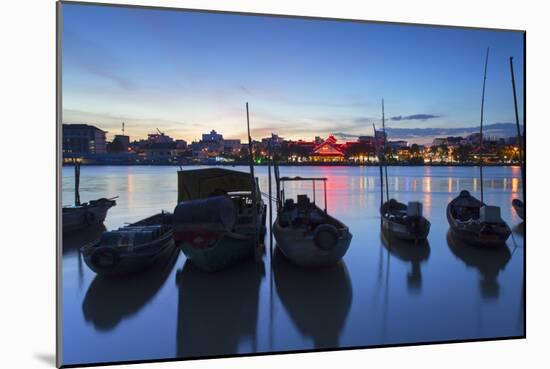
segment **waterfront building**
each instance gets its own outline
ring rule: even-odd
[[[148,134],[148,140],[147,138],[148,143],[169,143],[174,141],[173,138],[165,134],[164,132],[158,131],[158,133],[152,133]]]
[[[62,150],[64,156],[69,156],[93,154],[102,154],[107,152],[106,145],[106,132],[94,126],[86,124],[62,124]]]
[[[401,140],[397,140],[399,141],[388,141],[387,146],[389,148],[392,150],[397,150],[395,151],[406,149],[408,148],[408,144],[407,141]]]
[[[223,141],[223,135],[219,134],[214,130],[210,131],[212,132],[206,134],[202,134],[202,141],[205,142],[212,142],[219,143]]]
[[[339,162],[344,161],[345,155],[342,150],[341,145],[337,144],[337,141],[335,137],[331,135],[325,140],[320,144],[314,147],[310,156],[310,161],[320,162],[318,161],[327,162]]]
[[[223,142],[223,152],[226,154],[237,154],[240,152],[241,148],[241,140],[239,139],[224,139]]]

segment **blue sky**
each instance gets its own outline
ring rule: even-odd
[[[387,126],[396,128],[471,127],[479,124],[483,66],[486,48],[490,48],[486,95],[485,123],[515,122],[508,59],[513,55],[521,114],[523,110],[523,34],[518,32],[461,29],[242,15],[64,4],[62,37],[63,121],[67,123],[84,123],[93,124],[114,134],[120,132],[121,121],[126,122],[126,131],[132,138],[140,138],[157,128],[176,138],[183,138],[190,142],[211,129],[215,129],[229,138],[244,138],[246,125],[244,103],[250,102],[252,137],[261,139],[273,131],[284,137],[311,139],[316,135],[325,136],[336,131],[352,135],[372,133],[372,123],[380,124],[381,113],[380,100],[384,97],[387,117]]]

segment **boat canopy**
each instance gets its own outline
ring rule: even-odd
[[[220,168],[205,168],[207,169],[185,170],[178,171],[178,202],[198,199],[202,199],[232,192],[249,192],[259,194],[259,190],[256,184],[250,179],[252,178],[250,173]]]

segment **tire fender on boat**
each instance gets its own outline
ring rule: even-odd
[[[118,264],[120,257],[118,250],[113,247],[102,247],[94,250],[91,256],[91,261],[94,266],[99,269],[108,269]],[[111,255],[112,261],[109,265],[102,265],[100,261],[103,256],[103,259],[105,255]]]
[[[321,250],[326,251],[333,249],[336,245],[338,240],[338,230],[333,225],[327,224],[322,224],[315,228],[314,235],[313,237],[315,245]]]

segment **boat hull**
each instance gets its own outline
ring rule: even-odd
[[[390,238],[395,238],[402,241],[413,242],[421,241],[426,240],[430,229],[431,223],[424,218],[419,219],[418,224],[415,231],[411,231],[407,226],[407,225],[396,222],[390,220],[385,217],[382,217],[382,229],[385,234]]]
[[[140,272],[155,264],[157,260],[167,253],[173,251],[174,247],[174,243],[172,237],[172,232],[168,232],[157,240],[147,245],[139,247],[141,251],[137,251],[118,250],[118,260],[108,267],[101,266],[94,256],[94,252],[98,252],[107,249],[117,249],[113,247],[108,247],[96,246],[95,248],[85,249],[82,251],[84,259],[89,268],[99,275],[109,276],[126,275]]]
[[[301,230],[296,230],[291,227],[281,227],[278,217],[273,226],[273,233],[277,242],[277,246],[286,258],[296,265],[304,267],[323,267],[333,265],[340,261],[346,253],[351,243],[352,235],[349,231],[345,231],[337,239],[336,245],[329,250],[322,250],[315,244],[313,232],[305,232]]]
[[[487,223],[477,220],[473,220],[469,222],[462,222],[456,219],[453,215],[453,201],[448,204],[446,214],[448,222],[450,226],[451,234],[457,239],[468,244],[483,247],[491,247],[500,246],[504,244],[510,235],[511,231],[508,225],[503,221],[500,223]],[[475,202],[480,200],[472,198]]]
[[[196,266],[204,271],[213,272],[219,271],[239,262],[246,258],[251,256],[258,245],[256,233],[250,233],[242,238],[235,238],[227,235],[223,235],[212,245],[206,248],[201,248],[197,247],[192,243],[186,240],[177,240],[176,244],[189,260]]]
[[[524,204],[521,200],[517,199],[515,199],[512,201],[512,205],[516,213],[521,220],[524,220]]]
[[[110,206],[103,206],[99,207],[95,207],[87,209],[77,209],[68,212],[63,210],[62,224],[64,233],[72,232],[84,229],[88,227],[96,225],[103,224]]]

